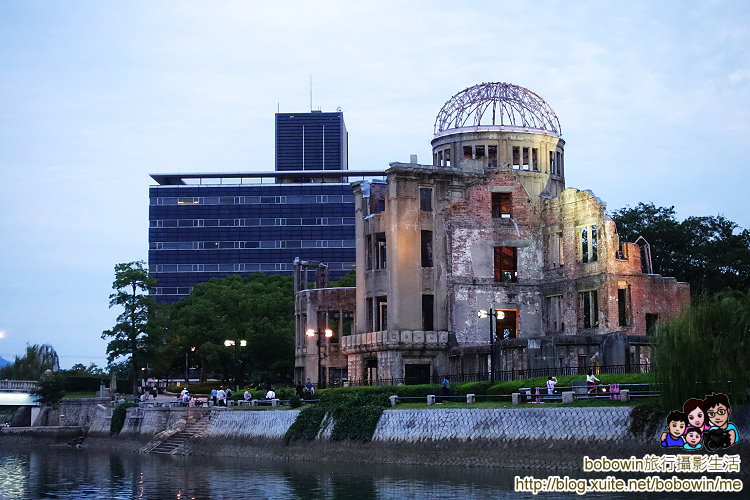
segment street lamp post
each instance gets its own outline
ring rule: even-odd
[[[247,340],[228,340],[230,339],[224,341],[225,347],[234,347],[233,354],[233,378],[235,385],[235,390],[239,392],[239,387],[237,379],[237,361],[238,347],[247,347]]]
[[[321,344],[321,336],[325,336],[327,339],[333,337],[333,330],[329,328],[325,328],[324,330],[316,330],[311,328],[311,329],[306,330],[306,336],[311,337],[317,336],[318,367],[318,388],[324,388],[325,384],[322,380],[322,367]]]
[[[489,359],[489,369],[491,382],[495,381],[494,351],[495,339],[495,325],[496,319],[502,319],[506,316],[503,311],[494,309],[492,305],[489,312],[485,310],[479,310],[476,315],[481,319],[490,317],[489,326],[489,346],[490,350]]]
[[[185,380],[187,386],[189,383],[189,358],[190,352],[194,352],[197,348],[195,346],[191,346],[190,345],[189,350],[186,350],[185,357],[186,361],[185,362]]]

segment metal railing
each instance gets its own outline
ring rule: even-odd
[[[650,373],[651,364],[632,364],[630,365],[604,365],[597,367],[587,367],[583,368],[575,367],[550,368],[498,371],[494,371],[494,381],[500,382],[520,380],[539,377],[585,375],[591,370],[597,375],[604,374],[633,374]],[[389,378],[375,379],[337,380],[329,382],[328,387],[354,386],[378,386],[401,385],[432,384],[440,384],[444,377],[443,375],[435,375],[428,378],[422,377]],[[476,382],[490,381],[492,377],[490,373],[484,372],[448,374],[448,378],[451,383]]]
[[[35,390],[38,385],[38,381],[12,380],[0,380],[0,392],[31,392]]]

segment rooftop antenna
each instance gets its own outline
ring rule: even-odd
[[[310,104],[310,112],[314,111],[313,110],[313,97],[312,82],[312,74],[310,74],[309,81]]]
[[[278,100],[277,103],[277,113],[280,113],[280,104]]]

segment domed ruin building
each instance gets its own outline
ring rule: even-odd
[[[496,379],[581,373],[591,368],[603,371],[632,372],[646,370],[651,359],[647,334],[658,322],[677,315],[690,300],[689,284],[651,273],[647,243],[621,242],[614,222],[606,214],[606,205],[591,192],[565,187],[565,144],[557,116],[542,98],[525,88],[505,83],[482,83],[459,92],[443,105],[435,121],[432,165],[391,162],[386,181],[354,182],[357,288],[300,290],[296,296],[297,322],[296,379],[317,381],[319,365],[322,383],[436,382],[447,373],[453,379],[487,379],[492,368]],[[333,329],[333,337],[304,335],[307,330]]]

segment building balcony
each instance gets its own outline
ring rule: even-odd
[[[345,354],[352,354],[392,350],[442,350],[448,348],[448,339],[449,335],[447,331],[390,330],[385,331],[378,331],[352,335],[341,337],[339,345],[340,351]]]

